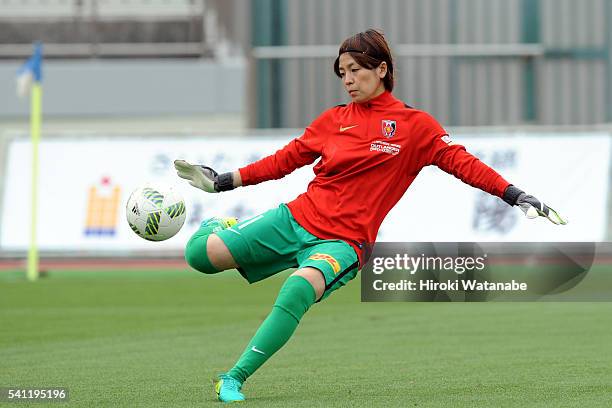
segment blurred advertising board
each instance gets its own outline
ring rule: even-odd
[[[291,200],[305,190],[313,175],[311,166],[300,169],[285,178],[220,194],[207,194],[196,189],[175,175],[172,163],[175,157],[206,164],[221,172],[234,170],[276,151],[293,137],[253,137],[212,137],[176,140],[172,138],[78,139],[65,138],[43,141],[40,147],[40,173],[38,219],[38,243],[41,250],[56,251],[153,251],[181,250],[202,219],[218,215],[232,215],[244,219]],[[567,226],[556,226],[543,219],[528,221],[517,208],[510,208],[500,200],[462,183],[436,168],[425,168],[397,205],[388,215],[379,232],[378,240],[403,242],[506,241],[601,241],[605,237],[609,181],[610,137],[606,134],[577,134],[558,136],[547,134],[497,134],[488,137],[460,135],[453,138],[495,169],[510,182],[541,199],[570,220]],[[165,242],[148,242],[136,236],[125,222],[125,204],[132,190],[147,182],[174,185],[186,200],[187,220],[179,234]],[[0,250],[24,251],[29,246],[31,154],[29,141],[13,140],[8,147],[0,230]]]

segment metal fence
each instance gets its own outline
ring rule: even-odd
[[[347,36],[370,27],[383,29],[395,52],[397,70],[397,87],[394,93],[410,105],[429,111],[443,123],[452,126],[511,125],[570,125],[603,123],[612,120],[612,97],[610,52],[612,33],[612,0],[345,0],[253,0],[252,5],[252,76],[254,109],[250,121],[256,127],[304,127],[327,107],[346,101],[341,85],[331,70],[339,43]]]
[[[204,0],[48,0],[43,2],[35,0],[2,0],[0,7],[0,58],[11,59],[26,57],[31,53],[31,42],[40,41],[45,44],[45,54],[46,58],[157,57],[212,57],[220,29],[215,9]]]
[[[47,43],[46,56],[97,57],[155,56],[196,57],[214,57],[219,43],[228,39],[235,45],[240,43],[245,54],[253,57],[250,72],[250,125],[261,128],[304,127],[327,107],[347,100],[331,68],[338,44],[347,36],[371,27],[383,29],[396,53],[397,79],[396,95],[412,106],[429,111],[447,126],[522,125],[586,125],[612,122],[612,0],[222,0],[46,0],[42,8],[36,0],[3,0],[0,9],[0,56],[25,57],[30,53],[29,37],[14,45],[2,40],[3,32],[9,39],[14,32],[35,34]],[[150,39],[141,38],[152,26],[162,37]],[[75,43],[61,40],[45,41],[61,34],[66,29],[65,38],[81,39]]]

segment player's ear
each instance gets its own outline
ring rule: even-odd
[[[386,76],[388,68],[386,61],[382,61],[376,69],[378,77],[382,79]]]

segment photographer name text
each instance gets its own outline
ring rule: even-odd
[[[373,289],[377,291],[527,291],[527,283],[513,280],[509,282],[493,282],[473,280],[449,280],[444,282],[440,282],[433,280],[421,280],[417,282],[404,279],[396,282],[386,282],[382,280],[373,280]]]

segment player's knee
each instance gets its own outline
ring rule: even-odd
[[[324,276],[322,271],[318,269],[311,267],[304,267],[306,268],[301,268],[295,271],[291,276],[300,276],[307,280],[311,284],[315,291],[316,299],[320,299],[323,295],[325,290],[326,284]]]
[[[219,272],[212,264],[208,256],[207,249],[207,242],[210,235],[206,235],[202,236],[195,236],[190,239],[185,248],[185,259],[190,267],[203,273],[212,274]]]
[[[311,283],[301,276],[293,275],[286,280],[280,291],[274,306],[282,309],[290,314],[299,322],[302,317],[315,301],[315,291]]]

